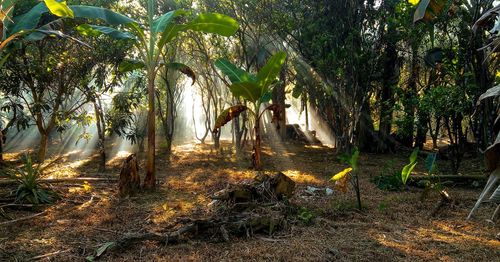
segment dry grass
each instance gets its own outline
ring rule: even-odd
[[[485,221],[493,211],[493,206],[485,204],[481,207],[474,220],[466,222],[465,218],[481,189],[450,187],[449,191],[458,204],[443,210],[433,220],[427,217],[440,198],[436,195],[432,195],[422,203],[419,199],[422,189],[413,188],[402,192],[389,192],[378,190],[368,179],[377,175],[391,162],[395,169],[402,167],[407,159],[406,154],[396,155],[362,155],[360,161],[362,196],[365,207],[362,213],[354,209],[354,195],[336,192],[331,196],[318,195],[306,198],[302,192],[308,184],[319,187],[334,186],[327,180],[331,175],[343,169],[332,149],[324,147],[306,147],[294,144],[284,144],[265,149],[264,165],[270,170],[283,171],[298,183],[299,188],[293,202],[306,208],[316,216],[311,225],[298,223],[272,236],[255,236],[249,239],[234,237],[230,243],[217,243],[210,240],[193,240],[185,244],[173,246],[159,246],[153,243],[142,243],[117,253],[104,255],[103,261],[330,261],[334,260],[357,261],[496,261],[500,256],[499,226]],[[163,232],[177,220],[187,216],[201,217],[205,215],[210,194],[223,188],[227,182],[235,182],[252,178],[255,173],[249,169],[248,159],[237,159],[228,150],[229,145],[224,143],[225,150],[223,154],[212,151],[208,145],[191,144],[177,147],[169,165],[161,151],[158,157],[158,172],[161,183],[158,191],[122,200],[115,198],[116,185],[107,183],[96,183],[89,185],[53,185],[64,197],[56,204],[47,208],[48,214],[26,222],[0,228],[0,261],[22,261],[41,254],[63,251],[46,259],[53,261],[82,261],[101,244],[115,239],[129,232],[153,231]],[[108,173],[97,173],[96,158],[79,159],[74,155],[69,154],[64,156],[51,171],[50,176],[57,177],[90,176],[97,177],[118,177],[121,158],[111,159]],[[476,160],[469,160],[463,173],[477,173]],[[16,217],[34,213],[33,211],[7,210],[9,216]],[[18,155],[10,155],[13,160]]]

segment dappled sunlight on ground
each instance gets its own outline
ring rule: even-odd
[[[281,172],[283,172],[283,173],[291,178],[296,182],[298,183],[309,184],[320,184],[324,183],[324,179],[319,179],[313,175],[302,172],[295,170],[286,170]]]
[[[500,231],[499,224],[493,225],[483,221],[493,212],[488,204],[478,210],[476,221],[464,221],[480,190],[450,187],[449,192],[458,204],[453,207],[444,209],[436,218],[428,218],[429,213],[439,200],[438,194],[431,194],[424,202],[420,201],[421,189],[413,188],[398,192],[379,191],[369,179],[387,171],[386,165],[398,169],[407,162],[407,156],[361,154],[359,163],[364,210],[360,212],[355,209],[354,194],[351,189],[346,193],[335,191],[330,197],[322,193],[312,196],[304,193],[306,186],[314,186],[324,191],[324,187],[335,188],[329,180],[333,174],[347,167],[338,160],[334,149],[322,146],[306,146],[294,143],[277,143],[264,141],[263,160],[267,173],[283,172],[297,183],[296,196],[290,200],[315,216],[311,225],[295,224],[291,230],[270,236],[256,236],[249,239],[235,238],[229,243],[217,243],[194,241],[187,245],[165,247],[150,243],[142,244],[104,258],[105,261],[163,260],[167,257],[172,260],[219,261],[226,260],[275,260],[290,261],[299,256],[309,257],[313,261],[332,261],[332,253],[339,254],[346,261],[396,261],[400,260],[491,261],[500,255],[500,245],[496,235]],[[246,149],[241,156],[236,156],[227,141],[222,141],[222,150],[214,150],[211,144],[185,144],[174,147],[169,163],[162,149],[158,149],[157,171],[159,187],[155,193],[144,193],[123,199],[117,198],[117,184],[107,181],[50,185],[62,196],[57,204],[32,211],[8,211],[13,217],[20,217],[42,211],[48,211],[43,216],[18,224],[14,227],[0,228],[0,248],[0,258],[16,258],[23,261],[37,255],[61,250],[65,252],[55,257],[57,261],[81,261],[100,245],[129,233],[150,231],[157,232],[168,231],[185,218],[195,219],[207,216],[212,194],[226,187],[228,183],[236,183],[253,178],[258,173],[250,168],[250,148]],[[48,171],[50,177],[97,177],[118,178],[121,163],[129,151],[124,150],[108,160],[107,173],[98,172],[98,153],[79,160],[77,152],[64,153]],[[140,176],[144,177],[144,155],[139,154]],[[17,163],[19,155],[11,154],[8,160]],[[418,166],[416,172],[424,172]]]

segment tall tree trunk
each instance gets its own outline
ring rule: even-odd
[[[147,130],[148,144],[147,153],[146,174],[144,182],[144,189],[154,190],[156,185],[155,160],[155,97],[155,73],[152,69],[148,76],[148,109]]]
[[[391,150],[392,141],[391,138],[391,130],[394,104],[395,104],[393,90],[399,79],[397,64],[397,50],[394,42],[387,43],[383,77],[383,87],[380,102],[381,106],[380,113],[379,136],[380,140],[379,141],[378,150],[382,152],[386,152]]]
[[[414,101],[417,96],[417,84],[419,71],[417,46],[413,46],[412,49],[411,67],[410,69],[411,73],[410,78],[408,84],[408,88],[407,92],[405,92],[403,101],[404,105],[404,109],[405,115],[408,119],[404,123],[408,123],[402,127],[408,130],[403,130],[402,135],[401,141],[404,146],[409,147],[413,146],[414,125],[415,117],[415,111],[416,105]]]
[[[369,103],[369,99],[366,99],[360,113],[360,119],[358,123],[358,128],[355,129],[358,131],[358,141],[359,149],[364,152],[376,152],[376,145],[374,141],[379,138],[375,135],[375,131]]]

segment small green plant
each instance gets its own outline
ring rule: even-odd
[[[360,192],[359,183],[359,179],[357,171],[358,164],[357,163],[359,155],[359,149],[355,148],[348,154],[344,154],[339,156],[339,160],[351,166],[343,170],[332,177],[331,180],[335,182],[336,187],[343,192],[347,192],[347,183],[350,182],[354,189],[355,189],[358,207],[360,211],[362,208]]]
[[[423,201],[428,195],[431,190],[435,190],[440,193],[445,192],[444,186],[441,182],[439,177],[434,174],[437,167],[436,163],[437,155],[438,154],[434,153],[428,155],[425,161],[425,166],[427,170],[427,174],[426,175],[428,178],[419,181],[418,185],[424,187],[424,191],[422,193],[421,197],[421,201]],[[437,176],[437,180],[435,179]]]
[[[406,183],[411,173],[415,167],[417,163],[417,159],[419,151],[419,149],[417,146],[413,151],[409,158],[410,162],[410,163],[405,166],[404,167],[401,172],[401,180],[404,185],[406,185]]]
[[[16,202],[25,202],[33,204],[40,204],[53,203],[58,195],[55,192],[42,186],[40,182],[41,175],[44,169],[48,167],[50,164],[42,167],[42,165],[38,164],[34,164],[32,160],[30,155],[24,155],[24,164],[22,168],[15,168],[11,170],[4,173],[6,175],[10,178],[16,181],[18,185],[17,189],[15,190]]]
[[[383,169],[379,175],[372,178],[371,177],[371,182],[375,184],[380,190],[394,191],[398,191],[402,189],[403,185],[400,174],[399,170],[394,169],[394,161],[391,161],[386,164],[385,165]]]
[[[383,201],[384,202],[380,202],[378,206],[378,210],[381,212],[385,212],[388,209],[389,205],[387,202]]]
[[[314,214],[308,209],[304,207],[301,207],[298,212],[298,217],[303,223],[307,224],[311,223],[312,219],[314,218]]]

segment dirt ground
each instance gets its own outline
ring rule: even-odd
[[[249,238],[232,236],[230,242],[216,242],[209,238],[201,240],[193,239],[178,245],[164,246],[149,242],[141,243],[121,251],[102,255],[100,261],[398,261],[500,261],[500,224],[487,221],[495,207],[491,204],[484,203],[470,222],[465,219],[483,187],[447,185],[448,190],[455,201],[454,205],[443,208],[435,217],[428,217],[440,199],[438,194],[431,194],[423,201],[419,201],[423,189],[412,187],[397,192],[381,191],[369,179],[382,173],[398,172],[407,162],[407,153],[384,155],[362,154],[359,160],[363,211],[355,210],[355,197],[352,190],[345,194],[338,191],[329,196],[319,193],[312,196],[303,192],[307,186],[335,188],[329,177],[347,167],[338,160],[334,149],[321,146],[307,146],[287,143],[264,148],[264,165],[267,171],[281,171],[293,179],[298,185],[295,196],[290,200],[314,216],[310,223],[298,222],[272,235],[254,235]],[[147,193],[121,200],[116,197],[117,182],[103,182],[52,184],[62,197],[56,204],[29,210],[4,209],[12,219],[45,211],[47,212],[30,220],[0,227],[0,261],[25,261],[37,256],[48,254],[42,261],[83,261],[104,243],[115,240],[127,233],[151,231],[163,233],[182,217],[203,217],[206,213],[211,194],[223,188],[226,184],[252,178],[255,174],[249,167],[249,159],[237,160],[230,151],[228,143],[223,143],[223,152],[212,151],[210,145],[188,144],[176,147],[169,166],[160,148],[157,161],[160,187],[155,193]],[[109,168],[106,173],[97,173],[97,156],[80,159],[78,151],[64,155],[46,175],[50,177],[118,177],[123,154],[108,161]],[[481,161],[473,158],[464,163],[462,173],[468,175],[480,173]],[[424,167],[417,167],[416,174],[421,173]],[[16,159],[18,154],[9,154],[9,158]],[[0,223],[8,220],[0,216]]]

